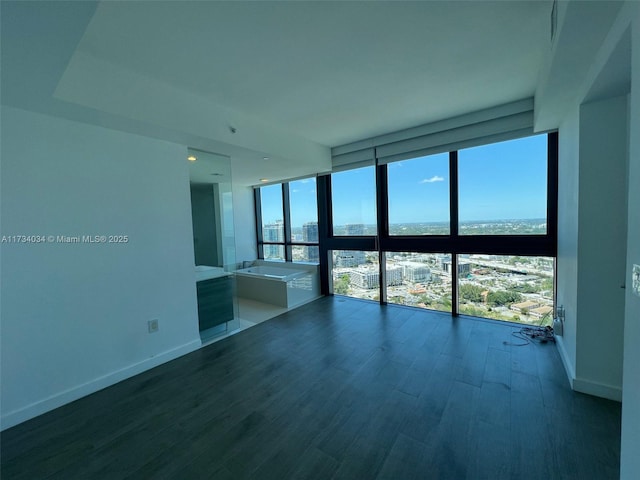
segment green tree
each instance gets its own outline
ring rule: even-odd
[[[517,292],[511,291],[499,290],[501,291],[491,292],[487,295],[487,302],[492,306],[500,306],[512,303],[518,302],[522,299],[522,295]]]
[[[345,274],[343,274],[334,285],[334,292],[338,294],[344,295],[348,294],[350,285],[350,280],[349,275]]]
[[[460,289],[460,297],[461,299],[471,303],[481,303],[483,300],[482,292],[484,291],[482,287],[476,285],[468,284],[461,284]]]

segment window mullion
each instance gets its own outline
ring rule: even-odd
[[[290,262],[292,261],[291,233],[290,212],[289,183],[285,181],[282,185],[282,194],[283,216],[284,242],[285,257],[285,261]]]

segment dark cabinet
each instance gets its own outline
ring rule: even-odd
[[[199,324],[199,330],[202,331],[234,319],[233,304],[233,284],[231,275],[196,282],[197,288],[197,293]]]

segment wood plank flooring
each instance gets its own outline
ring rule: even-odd
[[[520,341],[512,336],[515,326],[395,306],[388,306],[340,297],[326,297],[270,320],[183,357],[1,433],[1,477],[5,479],[112,479],[391,479],[615,479],[619,478],[620,404],[571,391],[554,344],[511,345]]]

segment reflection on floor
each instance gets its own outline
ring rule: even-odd
[[[202,343],[203,346],[213,343],[279,315],[286,312],[287,308],[264,303],[248,299],[238,298],[238,306],[239,318],[233,320],[226,325],[221,325],[205,331],[200,332]]]

